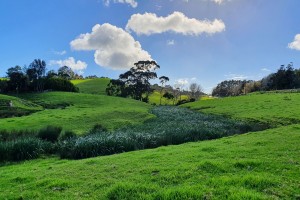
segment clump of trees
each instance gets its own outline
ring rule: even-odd
[[[3,80],[0,80],[0,93],[13,92],[19,93],[22,92],[41,92],[45,90],[54,90],[63,91],[78,92],[78,88],[73,85],[69,80],[77,76],[72,70],[72,69],[66,66],[59,68],[57,72],[53,70],[47,72],[46,67],[46,62],[40,59],[36,59],[28,66],[23,68],[19,66],[12,67],[7,70],[7,79]]]
[[[216,86],[213,90],[212,95],[222,97],[231,96],[235,96],[252,92],[259,91],[283,90],[300,88],[300,69],[293,69],[293,63],[289,63],[287,66],[283,65],[278,69],[276,73],[272,73],[262,79],[258,81],[248,80],[229,80],[223,81]]]
[[[157,78],[157,73],[154,71],[161,67],[154,61],[138,61],[136,64],[135,62],[133,67],[128,71],[124,73],[119,75],[119,79],[112,79],[108,85],[107,90],[106,88],[106,93],[111,96],[130,97],[137,100],[141,101],[148,102],[150,93],[152,92],[150,80]],[[168,77],[164,78],[164,82],[168,81]]]

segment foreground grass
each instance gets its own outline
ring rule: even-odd
[[[76,161],[61,160],[56,158],[35,160],[13,165],[4,166],[0,167],[0,199],[296,199],[300,197],[300,148],[299,144],[300,138],[300,125],[292,125],[286,127],[224,138],[216,140],[185,144],[176,146],[162,147],[156,149],[139,151]]]
[[[97,78],[95,79],[91,79],[75,80],[71,80],[72,83],[80,89],[78,90],[82,93],[97,94],[105,95],[106,93],[106,88],[109,83],[110,79],[106,78]]]
[[[27,116],[2,119],[0,119],[0,130],[22,130],[26,129],[31,130],[38,130],[48,125],[58,126],[62,127],[66,130],[70,130],[79,134],[87,131],[97,124],[101,125],[110,130],[129,125],[141,124],[146,120],[154,116],[147,111],[152,107],[148,104],[129,99],[112,97],[108,96],[76,93],[58,92],[48,92],[50,93],[30,94],[24,95],[21,97],[46,108],[43,111],[37,112]]]
[[[276,126],[281,124],[282,125],[291,124],[300,122],[300,93],[270,93],[260,94],[256,93],[243,96],[236,97],[232,97],[213,99],[205,101],[201,101],[185,104],[181,106],[186,107],[205,113],[217,114],[226,115],[231,117],[253,121],[258,121]]]

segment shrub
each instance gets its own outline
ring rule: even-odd
[[[49,125],[49,126],[46,127],[40,130],[37,135],[39,139],[45,140],[51,142],[56,142],[58,140],[58,136],[59,137],[62,130],[62,128],[61,127],[57,127]]]
[[[45,85],[45,90],[54,90],[58,91],[75,92],[79,92],[79,91],[78,87],[74,86],[70,81],[62,78],[57,78],[54,77],[47,79]]]
[[[66,140],[72,138],[76,137],[77,136],[74,132],[70,131],[62,131],[59,136],[58,139],[60,141]]]

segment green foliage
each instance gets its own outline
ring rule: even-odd
[[[43,140],[51,142],[56,142],[58,139],[61,133],[62,129],[61,127],[50,126],[50,125],[42,129],[38,132],[37,137]]]
[[[71,92],[77,92],[80,90],[72,84],[69,80],[61,78],[54,78],[54,77],[46,80],[45,85],[45,89],[48,90],[62,91]]]
[[[26,136],[28,137],[22,137],[15,140],[4,142],[0,142],[0,161],[19,161],[38,158],[41,154],[49,152],[51,148],[51,144],[34,137],[30,137]]]
[[[58,139],[60,141],[62,141],[77,137],[76,133],[75,133],[72,131],[62,131],[59,136]]]

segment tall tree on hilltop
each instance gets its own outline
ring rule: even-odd
[[[111,80],[106,91],[108,95],[115,95],[125,97],[129,96],[137,100],[148,102],[150,92],[151,92],[150,82],[148,82],[152,79],[158,78],[157,77],[157,75],[155,71],[161,67],[154,61],[140,61],[136,63],[134,63],[134,67],[133,67],[128,71],[124,73],[119,75],[119,79],[115,80]],[[145,95],[145,97],[142,96]]]
[[[159,77],[159,79],[161,84],[160,95],[160,106],[162,101],[163,95],[163,90],[164,92],[166,82],[170,81],[169,80],[169,78],[165,76],[163,76]]]

